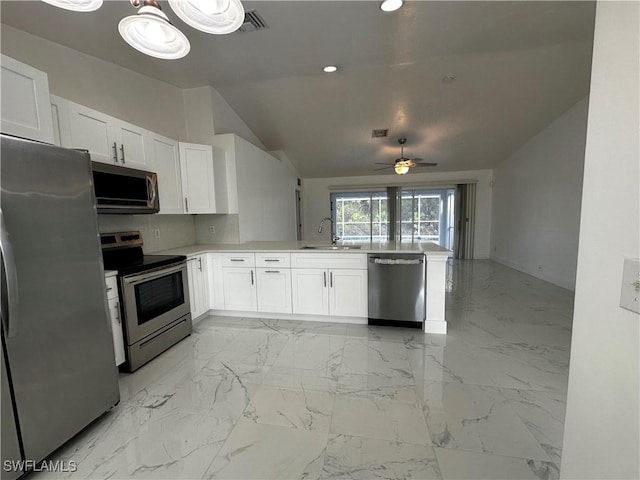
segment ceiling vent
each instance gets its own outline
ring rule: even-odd
[[[372,132],[372,138],[376,138],[387,137],[388,133],[388,129],[373,129]]]
[[[254,10],[245,12],[245,17],[244,22],[238,30],[245,33],[262,30],[269,28],[260,15]]]

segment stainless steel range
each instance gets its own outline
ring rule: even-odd
[[[142,250],[143,240],[139,231],[100,234],[105,270],[117,270],[121,308],[121,314],[123,319],[126,356],[125,369],[131,373],[191,333],[192,327],[189,300],[186,260],[186,256],[144,255]]]

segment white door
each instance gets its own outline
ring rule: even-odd
[[[280,269],[274,268],[259,268],[257,271],[257,295],[258,311],[262,312],[283,313],[292,313],[291,282],[291,270],[287,268]]]
[[[113,164],[119,164],[118,149],[113,121],[115,120],[107,115],[72,102],[68,102],[69,124],[69,144],[64,146],[70,148],[86,149],[90,152],[92,161]]]
[[[340,316],[367,317],[368,311],[368,287],[367,270],[343,269],[329,270],[329,308],[331,315]]]
[[[119,299],[116,297],[108,300],[108,305],[111,322],[111,326],[114,346],[115,354],[115,362],[117,366],[125,362],[125,353],[123,335],[123,330],[121,322],[119,306]]]
[[[222,259],[222,255],[215,253],[208,253],[207,256],[209,305],[209,309],[220,310],[225,309],[223,276]]]
[[[158,190],[160,206],[159,214],[180,214],[184,213],[184,205],[183,201],[181,180],[178,142],[152,133],[148,138],[150,161],[150,170],[158,174]]]
[[[203,213],[216,213],[215,206],[215,195],[213,154],[211,145],[200,145],[180,142],[180,155],[182,186],[185,206],[185,212],[190,214]]]
[[[192,319],[199,317],[208,311],[209,302],[207,289],[208,281],[206,268],[207,266],[205,254],[200,256],[190,257],[187,260],[187,266],[189,285],[189,289],[191,313]]]
[[[328,272],[324,269],[291,269],[292,283],[292,307],[293,313],[323,315],[329,315],[328,290]]]
[[[1,112],[1,132],[53,144],[55,140],[51,111],[49,87],[47,74],[32,67],[2,54],[1,59],[0,77],[2,105]]]
[[[247,311],[257,311],[257,305],[255,280],[255,273],[253,268],[233,267],[223,267],[224,301],[226,310]]]
[[[131,168],[143,170],[149,170],[149,159],[150,155],[147,151],[147,143],[144,139],[150,134],[146,130],[131,124],[117,120],[115,123],[116,139],[119,160],[122,165]]]

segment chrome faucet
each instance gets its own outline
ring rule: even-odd
[[[322,233],[325,221],[327,221],[331,222],[332,227],[331,236],[331,242],[334,246],[335,245],[338,239],[339,241],[340,237],[337,237],[334,231],[334,224],[333,220],[329,217],[324,217],[326,218],[323,218],[318,228],[318,233]]]

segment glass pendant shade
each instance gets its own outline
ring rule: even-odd
[[[43,0],[44,2],[54,6],[68,10],[80,12],[89,12],[94,11],[100,8],[103,4],[103,0]]]
[[[169,0],[169,4],[176,14],[187,24],[203,32],[214,34],[226,34],[234,32],[244,23],[245,13],[240,0]]]
[[[395,163],[394,169],[395,173],[399,175],[403,175],[408,173],[409,169],[410,169],[408,165],[407,165],[402,161]]]
[[[121,36],[130,46],[143,53],[150,56],[163,59],[178,59],[187,55],[190,50],[190,44],[186,36],[170,23],[167,16],[156,6],[146,5],[139,9],[136,15],[126,17],[119,22],[118,29]]]

